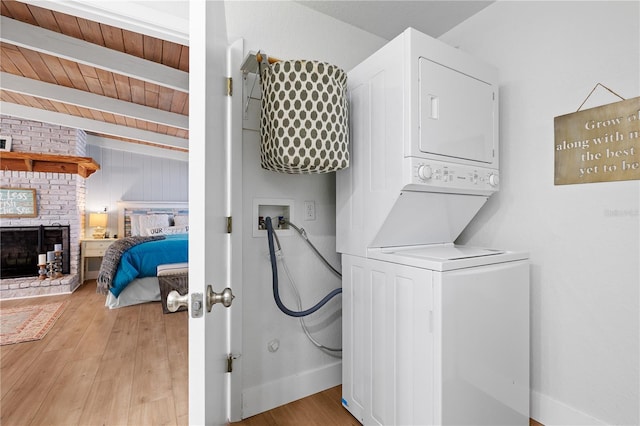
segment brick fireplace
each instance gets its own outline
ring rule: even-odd
[[[58,279],[50,279],[38,280],[37,268],[34,264],[32,277],[0,279],[0,299],[27,297],[72,292],[79,286],[79,244],[84,232],[85,188],[85,178],[73,173],[56,173],[0,170],[0,186],[14,188],[31,188],[36,190],[37,208],[37,217],[29,218],[0,218],[0,227],[63,226],[69,225],[69,273]],[[61,155],[86,156],[86,134],[83,130],[75,129],[17,118],[0,114],[0,134],[13,137],[11,151]]]

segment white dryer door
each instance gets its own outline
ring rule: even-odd
[[[493,165],[497,147],[497,132],[496,123],[497,106],[492,85],[425,58],[419,58],[420,84],[420,152],[474,161]]]

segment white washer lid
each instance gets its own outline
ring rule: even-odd
[[[487,200],[486,196],[415,191],[402,191],[384,220],[368,247],[389,247],[412,246],[447,243],[451,245],[477,213]]]
[[[420,258],[428,258],[440,260],[455,260],[480,257],[504,254],[506,251],[501,250],[463,246],[445,245],[435,245],[433,246],[427,246],[418,248],[402,249],[392,252],[387,252],[409,257]]]

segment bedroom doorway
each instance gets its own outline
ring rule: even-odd
[[[241,269],[241,228],[238,224],[231,229],[233,211],[237,217],[236,223],[241,223],[241,172],[242,144],[237,142],[241,136],[241,114],[230,113],[241,110],[241,96],[230,96],[224,83],[228,76],[237,77],[236,81],[240,81],[240,63],[243,52],[242,39],[228,46],[224,2],[191,1],[190,8],[189,159],[189,202],[190,220],[189,263],[189,397],[189,424],[205,424],[222,425],[240,419],[241,371]],[[203,295],[205,301],[209,284],[217,293],[230,286],[236,297],[231,308],[226,310],[222,305],[214,305],[209,313],[203,305],[202,316],[194,315],[194,294]],[[233,373],[229,374],[229,358],[233,361]]]

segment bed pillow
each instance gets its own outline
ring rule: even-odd
[[[134,215],[130,215],[130,236],[136,236],[141,235],[140,224],[139,218],[146,215],[136,214],[132,214]]]
[[[159,235],[166,235],[181,234],[188,233],[188,225],[184,226],[174,226],[162,227],[150,228],[146,230],[148,235],[152,236]]]
[[[187,226],[189,223],[189,216],[187,215],[178,215],[174,216],[174,225],[177,226]]]
[[[143,215],[139,217],[139,223],[140,235],[145,236],[152,235],[148,233],[149,229],[156,228],[162,228],[170,226],[169,218],[169,214],[153,214],[149,215]]]

